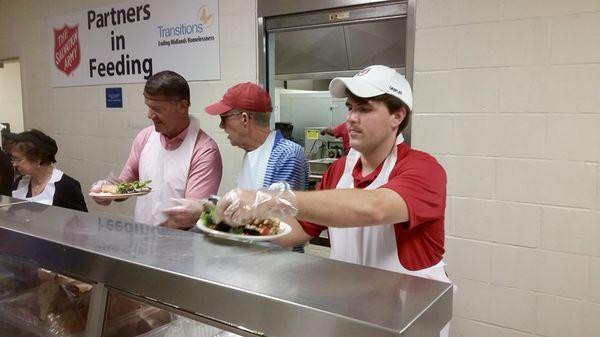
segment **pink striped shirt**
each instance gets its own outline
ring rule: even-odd
[[[189,172],[187,179],[187,184],[184,197],[191,199],[204,199],[212,195],[216,195],[222,178],[222,159],[217,145],[213,139],[200,129],[193,149]],[[124,166],[119,178],[128,182],[139,180],[139,172],[138,168],[140,156],[143,148],[154,129],[154,126],[149,126],[141,131],[134,139],[129,157]],[[161,134],[160,137],[161,144],[165,150],[170,151],[177,149],[182,143],[186,136],[188,130],[187,128],[178,135],[172,139],[168,139],[165,135]]]

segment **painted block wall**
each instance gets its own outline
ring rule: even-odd
[[[413,147],[433,153],[448,171],[448,186],[446,256],[450,278],[459,286],[455,297],[452,337],[502,336],[506,337],[545,336],[549,337],[600,336],[600,155],[600,0],[417,0],[415,64],[415,113],[412,133]]]

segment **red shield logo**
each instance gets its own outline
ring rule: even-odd
[[[68,75],[76,69],[80,62],[80,48],[78,32],[78,25],[70,27],[65,24],[64,27],[58,30],[54,29],[55,44],[54,47],[54,62],[57,68]]]

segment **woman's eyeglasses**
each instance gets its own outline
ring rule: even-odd
[[[23,161],[26,158],[22,157],[18,157],[10,156],[10,158],[11,162],[15,163],[19,163]]]

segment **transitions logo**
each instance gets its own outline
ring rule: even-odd
[[[158,47],[170,47],[174,45],[178,45],[201,42],[214,41],[215,39],[215,35],[207,30],[214,25],[217,15],[205,3],[197,9],[195,21],[194,19],[192,23],[181,23],[170,26],[157,26],[158,32],[158,36],[161,40],[158,41]]]
[[[78,25],[71,27],[65,24],[62,29],[54,29],[54,62],[56,67],[67,75],[71,74],[79,65],[81,56],[78,32]]]
[[[214,16],[210,11],[207,5],[203,5],[198,9],[197,13],[197,17],[198,19],[202,24],[205,29],[210,28],[214,22]]]

